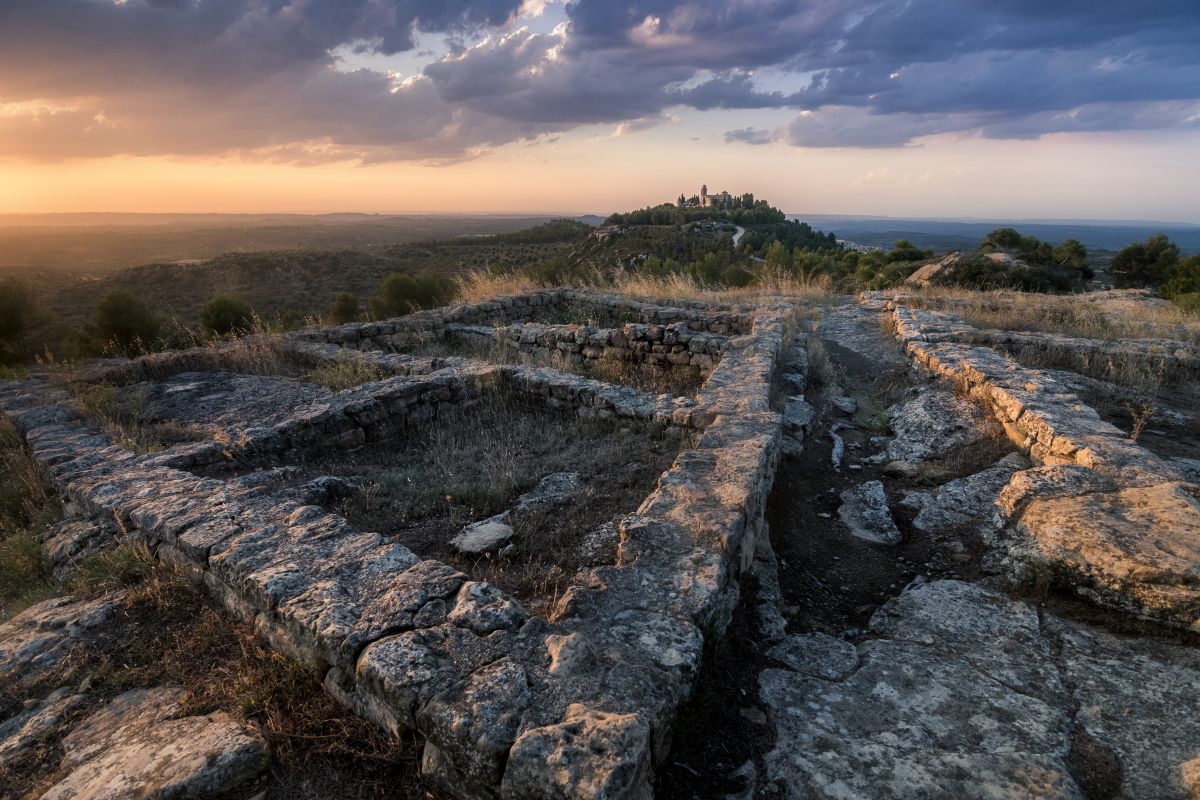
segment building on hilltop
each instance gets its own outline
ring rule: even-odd
[[[689,199],[685,199],[681,194],[679,201],[679,206],[693,206],[706,208],[727,205],[734,197],[726,191],[722,191],[711,195],[708,192],[706,183],[702,187],[699,195],[694,195]]]

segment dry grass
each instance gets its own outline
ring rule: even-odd
[[[798,276],[783,272],[763,271],[752,286],[736,288],[707,285],[691,276],[678,274],[657,276],[640,273],[623,273],[614,277],[598,272],[587,274],[570,282],[570,287],[611,291],[638,297],[692,300],[714,303],[752,303],[768,298],[783,297],[790,300],[824,304],[834,300],[832,279],[828,276]],[[496,296],[518,294],[547,287],[522,274],[491,271],[471,272],[458,279],[458,299],[464,302],[479,302]]]
[[[977,328],[1056,333],[1074,337],[1114,341],[1143,338],[1166,338],[1200,346],[1200,319],[1165,301],[1144,298],[1123,292],[1108,296],[1103,293],[1062,296],[1001,291],[986,292],[941,288],[928,288],[913,295],[915,305],[955,312]]]
[[[320,364],[307,371],[302,377],[307,380],[337,392],[371,382],[381,380],[384,376],[383,371],[378,366],[363,359],[347,355],[331,361]]]
[[[0,621],[49,596],[52,590],[50,568],[39,543],[47,529],[61,518],[61,509],[37,465],[9,420],[0,414]]]
[[[670,434],[654,434],[634,423],[586,421],[500,394],[485,397],[480,404],[440,423],[413,431],[403,441],[358,453],[353,466],[340,461],[312,464],[309,475],[338,474],[361,482],[360,493],[340,503],[336,510],[360,527],[393,536],[422,556],[454,563],[477,579],[490,581],[522,600],[535,614],[548,608],[580,563],[583,536],[614,517],[633,511],[651,490],[685,442]],[[583,486],[580,497],[534,529],[519,530],[514,552],[504,559],[465,559],[449,550],[448,541],[466,525],[509,509],[519,496],[549,474],[577,471]]]
[[[105,384],[73,383],[68,385],[72,393],[72,408],[82,416],[95,422],[101,431],[116,445],[133,452],[142,453],[159,452],[172,444],[198,440],[201,435],[185,425],[174,421],[146,422],[142,418],[148,394],[143,390],[125,389]]]
[[[175,685],[190,691],[184,713],[199,714],[223,711],[261,731],[270,751],[266,783],[255,786],[273,797],[325,797],[332,796],[421,798],[424,790],[417,775],[418,750],[414,742],[394,740],[337,705],[321,687],[322,672],[303,666],[272,650],[250,627],[233,621],[218,610],[196,584],[140,547],[122,547],[91,560],[86,575],[70,587],[78,594],[97,595],[118,587],[126,592],[123,608],[114,625],[98,632],[96,638],[79,647],[55,670],[42,673],[20,690],[0,691],[0,707],[19,707],[25,700],[40,697],[57,686],[90,683],[90,702],[65,720],[22,759],[0,765],[0,796],[22,796],[31,789],[44,790],[55,778],[63,734],[110,697],[133,688]]]

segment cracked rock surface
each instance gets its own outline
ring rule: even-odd
[[[766,780],[782,789],[787,797],[958,798],[1083,798],[1088,794],[1071,767],[1072,743],[1084,735],[1117,755],[1123,797],[1188,798],[1197,787],[1192,761],[1200,751],[1200,726],[1195,715],[1200,657],[1184,645],[1128,639],[1048,615],[1044,621],[1034,607],[978,585],[948,580],[918,585],[885,604],[873,616],[868,637],[854,645],[823,635],[788,636],[770,654],[782,667],[766,669],[759,676],[760,697],[776,726],[777,742],[765,758]]]

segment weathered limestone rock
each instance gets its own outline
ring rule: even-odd
[[[575,500],[581,491],[580,477],[577,472],[551,474],[545,477],[531,490],[520,497],[509,513],[509,521],[518,531],[524,527],[537,525],[539,521]]]
[[[786,432],[798,438],[803,438],[811,434],[817,411],[810,405],[801,394],[787,398],[783,415],[783,424]]]
[[[967,525],[977,526],[991,524],[996,500],[1015,472],[1028,466],[1028,460],[1018,454],[1009,454],[990,468],[964,478],[951,481],[932,492],[910,492],[901,504],[919,511],[912,524],[918,530],[933,533],[942,533]]]
[[[911,401],[888,408],[886,413],[895,437],[887,446],[887,459],[893,461],[921,461],[944,456],[957,450],[968,447],[987,438],[988,434],[985,418],[973,403],[950,392],[939,389],[927,389]]]
[[[0,722],[0,773],[5,765],[54,730],[59,724],[63,717],[85,700],[85,695],[77,694],[71,687],[64,687],[55,691],[39,702],[26,708],[9,719]]]
[[[901,539],[901,534],[892,517],[882,482],[875,479],[840,494],[842,504],[839,508],[838,513],[841,520],[854,536],[869,541],[884,544],[897,544]]]
[[[512,540],[515,531],[508,522],[509,512],[504,512],[485,520],[468,525],[450,541],[451,546],[458,552],[468,555],[480,555],[498,551]]]
[[[824,633],[816,632],[806,634],[788,636],[766,652],[769,657],[785,664],[792,670],[798,673],[828,680],[840,680],[850,674],[859,664],[858,652],[852,644]]]
[[[16,680],[21,673],[32,670],[44,671],[52,669],[66,656],[74,645],[87,637],[90,632],[107,624],[116,617],[123,595],[118,593],[106,595],[93,600],[76,600],[68,596],[50,599],[37,604],[0,625],[0,678]]]
[[[1195,713],[1200,703],[1200,654],[1192,647],[1147,637],[1119,637],[1102,630],[1082,626],[1049,616],[1045,627],[1059,640],[1064,673],[1079,705],[1075,723],[1088,735],[1114,750],[1120,766],[1121,796],[1151,800],[1183,800],[1196,797],[1200,786],[1195,769],[1196,758],[1200,750],[1200,716]]]
[[[846,396],[834,396],[829,399],[831,404],[840,411],[847,415],[853,415],[857,410],[858,406],[857,402],[854,398]]]
[[[562,723],[537,728],[524,732],[512,746],[501,789],[505,797],[540,800],[649,800],[653,795],[649,785],[650,727],[635,714],[615,714],[594,710],[577,704],[570,706]]]
[[[1014,544],[1012,558],[1036,571],[1047,571],[1073,586],[1076,590],[1099,604],[1200,631],[1200,489],[1189,484],[1170,483],[1147,488],[1132,488],[1111,492],[1032,500],[1016,526],[1021,538]]]
[[[949,279],[953,274],[961,258],[961,253],[953,252],[939,260],[922,266],[904,280],[904,284],[922,287],[943,282]]]
[[[43,550],[51,565],[54,577],[60,581],[70,574],[79,560],[114,543],[115,525],[88,519],[67,519],[53,526],[47,531],[43,541]]]
[[[67,800],[71,798],[165,798],[215,796],[233,790],[259,774],[266,767],[266,752],[262,740],[222,713],[179,718],[181,690],[169,688],[132,690],[116,698],[65,737],[63,767],[70,770],[66,777],[42,795],[49,800]]]
[[[777,725],[776,747],[765,758],[767,779],[783,786],[786,796],[824,798],[1003,798],[1008,797],[1083,798],[1064,762],[1070,747],[1071,722],[1065,690],[1056,673],[1050,649],[1040,639],[1036,610],[965,583],[943,581],[910,590],[881,609],[872,620],[872,632],[880,636],[857,646],[859,665],[848,669],[849,658],[842,648],[814,639],[808,656],[798,662],[802,670],[766,669],[760,676],[760,697]]]
[[[577,498],[580,490],[580,479],[578,473],[555,473],[544,478],[531,490],[520,497],[513,508],[485,520],[468,525],[450,543],[455,550],[466,555],[481,555],[498,551],[510,542],[521,529],[536,526],[547,517]]]
[[[1077,496],[1097,492],[1109,492],[1117,490],[1117,484],[1111,477],[1086,467],[1070,464],[1039,467],[1020,471],[1014,474],[997,497],[994,527],[1001,528],[1010,521],[1017,519],[1031,501],[1037,499]]]

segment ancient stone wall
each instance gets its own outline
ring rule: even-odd
[[[620,328],[608,329],[585,325],[545,325],[522,323],[495,328],[454,324],[447,327],[447,338],[483,347],[492,346],[508,351],[542,355],[562,360],[576,367],[586,367],[600,362],[649,364],[664,370],[696,376],[707,376],[720,356],[726,337],[691,331],[686,322],[663,325],[629,323]]]
[[[576,289],[552,289],[522,295],[498,297],[488,301],[417,312],[407,316],[367,323],[351,323],[330,328],[309,329],[291,334],[292,338],[364,349],[400,350],[443,339],[448,325],[475,325],[502,326],[529,321],[548,308],[565,314],[576,304],[604,309],[610,313],[632,317],[635,322],[650,325],[686,323],[690,330],[718,335],[743,334],[751,329],[751,313],[683,301],[641,301],[619,295]]]
[[[67,407],[65,394],[36,380],[0,383],[0,408],[11,419],[77,516],[116,522],[126,535],[192,572],[232,613],[252,622],[276,646],[327,671],[325,686],[342,704],[391,731],[416,730],[424,739],[423,772],[459,797],[564,798],[648,796],[651,765],[667,753],[675,711],[695,684],[706,636],[724,632],[763,531],[763,512],[779,455],[780,418],[770,407],[770,383],[789,334],[790,306],[761,307],[747,322],[747,332],[725,342],[723,355],[694,401],[657,397],[542,368],[394,361],[392,354],[359,352],[353,357],[378,358],[402,374],[338,394],[269,430],[246,429],[246,440],[262,451],[352,445],[397,418],[430,424],[442,405],[470,402],[501,385],[588,414],[622,416],[702,429],[696,445],[682,452],[638,510],[622,519],[616,561],[579,574],[546,619],[531,616],[512,596],[373,533],[357,531],[343,518],[243,483],[201,477],[181,469],[180,452],[139,455],[115,446]],[[395,329],[341,342],[361,347]],[[308,344],[334,341],[344,332],[308,337]],[[341,352],[306,350],[313,357],[345,358]]]
[[[1043,583],[1050,578],[1101,605],[1179,627],[1200,630],[1200,487],[1187,483],[1177,467],[1136,444],[1125,432],[1100,418],[1096,411],[1047,372],[1026,368],[992,349],[960,342],[973,336],[969,326],[955,315],[910,308],[900,300],[873,297],[864,300],[884,306],[897,336],[916,365],[947,380],[995,414],[1007,432],[1039,465],[1016,473],[999,496],[996,523],[1007,551],[1006,572],[1014,583]]]

